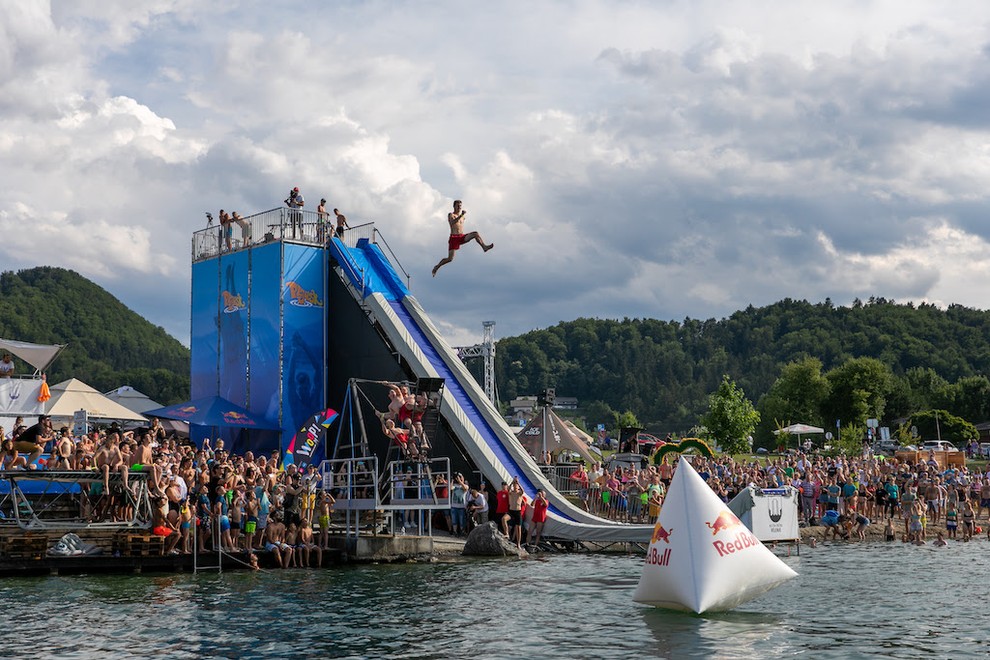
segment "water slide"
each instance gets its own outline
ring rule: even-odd
[[[574,505],[550,485],[535,462],[523,449],[508,426],[472,376],[411,294],[378,246],[362,238],[355,247],[350,247],[334,237],[330,252],[339,265],[338,273],[348,283],[352,292],[369,310],[394,347],[411,366],[417,377],[444,378],[445,384],[440,411],[470,458],[490,483],[498,484],[517,476],[529,499],[541,488],[547,493],[550,505],[544,534],[556,538],[604,543],[615,542],[648,542],[652,533],[652,526],[616,523],[595,516]]]

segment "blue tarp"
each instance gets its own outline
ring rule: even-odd
[[[144,414],[148,417],[158,417],[185,421],[192,425],[220,427],[232,427],[265,430],[281,430],[279,426],[219,396],[212,396],[193,400],[178,404],[148,411]]]

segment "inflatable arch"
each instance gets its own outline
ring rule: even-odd
[[[680,443],[667,443],[660,446],[653,454],[652,460],[655,465],[661,464],[665,459],[668,454],[674,453],[679,454],[683,453],[689,449],[695,449],[702,456],[708,459],[714,458],[714,453],[710,446],[702,440],[697,438],[683,438]]]

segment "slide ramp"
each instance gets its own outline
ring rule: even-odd
[[[517,476],[529,499],[542,487],[551,502],[544,534],[563,539],[602,542],[648,542],[652,534],[652,526],[622,524],[597,517],[576,506],[553,488],[533,459],[523,449],[497,410],[398,276],[378,246],[363,239],[354,247],[347,247],[335,237],[330,248],[340,267],[340,273],[351,283],[351,289],[369,310],[395,348],[412,367],[417,377],[444,378],[445,384],[440,411],[471,459],[490,483],[497,484]]]

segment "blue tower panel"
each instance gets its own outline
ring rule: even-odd
[[[324,339],[326,291],[325,254],[324,249],[285,243],[283,247],[282,326],[283,351],[282,370],[282,411],[283,449],[311,415],[323,410],[325,399],[325,362]]]
[[[192,264],[191,325],[190,341],[191,357],[191,388],[190,397],[194,399],[218,394],[219,376],[218,372],[219,282],[218,260],[215,259]]]
[[[251,272],[249,306],[250,345],[249,350],[249,401],[247,407],[251,412],[263,416],[267,421],[279,423],[281,389],[280,385],[281,329],[280,295],[281,289],[281,243],[270,243],[251,249]]]
[[[220,284],[219,345],[219,395],[240,406],[247,406],[247,381],[248,377],[247,362],[247,348],[248,311],[249,254],[247,250],[224,255],[220,259],[221,279]]]

